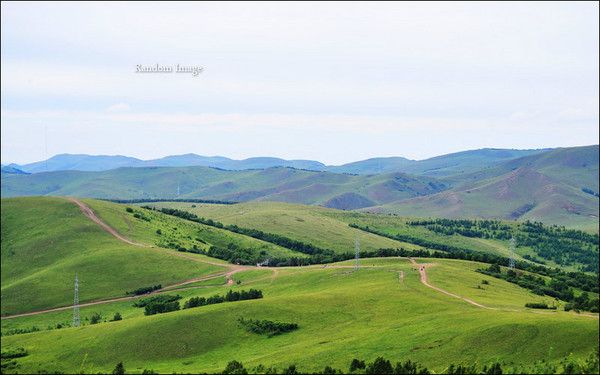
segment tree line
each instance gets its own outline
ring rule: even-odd
[[[207,305],[216,304],[226,302],[230,302],[246,300],[258,299],[263,298],[263,294],[261,290],[251,289],[248,291],[243,290],[237,291],[229,290],[225,296],[218,295],[214,295],[208,298],[202,297],[193,297],[186,301],[184,305],[184,309],[199,307]]]

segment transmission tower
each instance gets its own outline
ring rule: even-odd
[[[360,246],[359,240],[357,236],[355,239],[355,270],[358,270],[360,266],[359,262]]]
[[[74,291],[74,295],[73,316],[73,326],[75,327],[79,327],[80,325],[80,316],[79,305],[78,284],[78,279],[77,272],[75,276]]]
[[[509,269],[513,270],[515,267],[515,257],[516,241],[514,237],[511,237],[509,244],[510,255],[509,264]]]

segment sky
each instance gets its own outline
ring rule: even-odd
[[[599,25],[597,2],[509,3],[408,3],[271,3],[154,3],[45,3],[1,2],[1,158],[3,164],[36,162],[60,153],[118,154],[148,159],[177,154],[221,155],[237,159],[260,156],[318,160],[328,164],[340,164],[372,157],[397,156],[420,159],[462,150],[484,148],[543,148],[597,144],[599,135]],[[202,67],[202,73],[142,73],[135,70],[156,65]]]

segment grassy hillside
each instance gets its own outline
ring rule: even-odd
[[[513,160],[494,168],[464,176],[451,182],[459,187],[432,195],[406,200],[366,209],[371,212],[395,213],[403,216],[434,217],[443,217],[498,218],[512,220],[529,220],[595,231],[598,227],[599,203],[598,197],[583,190],[598,192],[598,146],[590,146],[557,150]]]
[[[355,273],[346,268],[320,267],[254,271],[239,274],[242,284],[233,289],[259,288],[264,292],[264,299],[218,304],[152,316],[143,316],[141,310],[121,303],[102,307],[104,316],[120,310],[125,318],[121,321],[2,337],[2,349],[24,347],[30,355],[17,359],[19,372],[56,371],[108,372],[121,360],[129,373],[140,373],[144,369],[166,372],[220,372],[231,359],[237,359],[250,369],[260,364],[277,367],[280,371],[294,362],[300,371],[321,371],[327,364],[347,371],[351,358],[361,358],[370,361],[381,355],[394,360],[415,360],[440,373],[450,363],[488,363],[498,361],[505,366],[514,366],[542,360],[553,362],[570,354],[576,359],[585,357],[598,346],[598,319],[564,312],[536,312],[523,308],[524,303],[543,299],[511,284],[473,272],[477,264],[447,260],[422,260],[430,263],[431,282],[442,285],[450,292],[469,297],[488,308],[481,308],[426,287],[420,282],[418,272],[404,259],[371,259],[363,261],[364,267]],[[237,322],[238,317],[294,322],[300,326],[297,331],[270,338],[245,331]],[[19,318],[12,322],[2,321],[3,330],[20,319],[26,324],[49,324],[69,318],[66,314]],[[186,301],[191,295],[203,296],[226,293],[227,287],[213,286],[204,288],[177,291]],[[96,307],[82,308],[82,316],[90,316]],[[483,278],[490,282],[479,290]]]
[[[421,249],[425,246],[435,249],[432,245],[423,245],[420,241],[445,245],[474,252],[488,253],[506,258],[510,257],[509,240],[514,236],[517,240],[515,259],[520,260],[531,260],[553,267],[559,267],[569,270],[585,270],[591,272],[597,268],[598,250],[597,239],[587,235],[583,241],[578,240],[577,234],[552,230],[549,226],[529,227],[524,224],[511,221],[475,222],[450,221],[444,222],[424,222],[417,219],[386,215],[380,215],[327,209],[319,207],[267,202],[253,202],[231,205],[176,202],[149,203],[149,206],[175,208],[193,213],[201,217],[239,226],[281,235],[324,248],[329,248],[339,252],[353,252],[355,238],[359,238],[362,251],[372,251],[383,248]],[[401,241],[392,239],[363,230],[349,227],[356,224],[360,229],[366,227],[392,237],[397,235],[406,236]],[[486,225],[493,226],[494,230],[486,230]],[[535,237],[530,231],[540,232]]]
[[[129,238],[141,242],[155,245],[159,247],[192,250],[197,250],[204,253],[212,246],[224,248],[234,245],[237,247],[247,249],[253,252],[264,254],[265,258],[272,257],[280,258],[297,257],[305,257],[306,255],[271,243],[259,240],[222,229],[191,222],[156,212],[141,209],[132,205],[122,205],[109,202],[89,199],[83,201],[90,206],[102,220]],[[142,219],[136,218],[135,214],[142,215]],[[127,212],[128,206],[134,212]]]
[[[120,242],[83,215],[75,204],[63,198],[34,198],[1,199],[1,249],[2,271],[1,282],[2,304],[1,310],[3,315],[72,304],[74,275],[79,274],[81,302],[116,296],[124,296],[125,292],[150,285],[161,284],[165,285],[221,271],[221,267],[205,264],[174,256],[177,252],[173,250],[139,247]]]
[[[219,221],[225,224],[233,224],[243,227],[257,229],[267,232],[281,235],[339,252],[353,252],[355,238],[359,239],[362,250],[371,251],[381,248],[394,248],[403,247],[407,249],[415,249],[420,247],[374,235],[349,227],[347,223],[334,215],[338,211],[319,207],[270,202],[253,202],[231,205],[188,203],[176,202],[161,202],[148,204],[156,207],[165,207],[181,209],[194,213],[200,216]],[[343,216],[344,212],[339,213]]]
[[[284,168],[273,168],[262,170],[228,171],[204,167],[183,167],[177,168],[151,167],[149,168],[123,168],[100,172],[61,171],[28,175],[2,175],[2,193],[3,197],[35,195],[70,195],[83,197],[133,199],[138,198],[205,198],[235,201],[262,200],[328,205],[336,208],[351,209],[434,193],[448,187],[444,184],[427,177],[415,177],[397,173],[393,174],[366,176],[349,175]],[[347,193],[353,193],[351,199],[347,198]]]

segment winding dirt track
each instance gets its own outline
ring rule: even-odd
[[[69,197],[67,199],[76,204],[86,216],[101,227],[107,232],[116,238],[123,242],[127,243],[131,245],[143,247],[150,247],[150,246],[132,241],[120,235],[115,229],[111,227],[100,219],[96,215],[90,207],[86,205],[82,202],[75,198]]]
[[[425,268],[429,266],[425,264],[418,264],[413,258],[409,258],[409,260],[412,264],[418,268],[420,275],[420,281],[426,286],[439,292],[447,295],[452,297],[460,299],[468,303],[481,308],[495,310],[495,308],[491,308],[478,303],[474,301],[469,299],[452,293],[437,287],[429,284]]]

